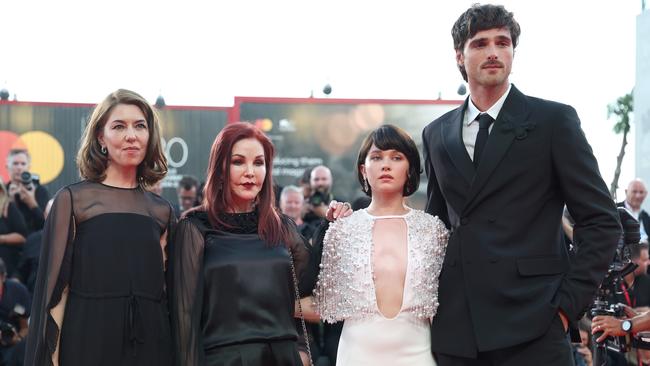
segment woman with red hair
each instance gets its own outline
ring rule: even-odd
[[[267,366],[302,365],[298,350],[294,319],[294,306],[298,290],[298,281],[309,260],[309,252],[291,220],[279,214],[276,208],[272,180],[272,166],[274,148],[268,137],[250,123],[235,123],[226,126],[216,137],[211,150],[202,205],[188,213],[179,223],[170,260],[172,331],[175,338],[176,363],[184,366],[240,364]]]

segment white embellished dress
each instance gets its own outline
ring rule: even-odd
[[[340,219],[330,225],[323,239],[323,253],[315,296],[318,311],[325,322],[345,321],[339,344],[336,365],[341,366],[387,365],[396,366],[431,366],[436,364],[431,353],[430,326],[438,306],[438,282],[447,243],[448,233],[443,223],[437,218],[419,210],[411,209],[405,215],[389,216],[373,216],[364,209],[355,212],[349,217]],[[378,308],[373,273],[373,227],[378,220],[402,218],[406,223],[407,259],[402,306],[396,316],[389,318],[384,316]]]

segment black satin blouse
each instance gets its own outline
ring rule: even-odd
[[[257,213],[227,214],[221,217],[230,227],[215,227],[211,225],[205,212],[198,211],[191,214],[179,224],[171,260],[174,297],[172,301],[172,325],[179,365],[202,365],[206,352],[223,346],[287,340],[294,342],[297,338],[294,319],[294,304],[296,297],[289,253],[290,250],[294,258],[298,279],[309,261],[308,249],[298,234],[295,242],[273,246],[263,241],[257,233]],[[285,224],[295,228],[291,221],[286,220]]]

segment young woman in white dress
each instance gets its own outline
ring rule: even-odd
[[[315,300],[322,319],[327,322],[344,321],[336,362],[337,366],[389,365],[428,366],[435,365],[430,346],[430,325],[438,306],[437,298],[438,278],[441,269],[447,242],[447,229],[438,218],[408,207],[404,203],[404,197],[413,194],[418,188],[421,171],[419,154],[415,143],[406,132],[392,125],[384,125],[371,133],[362,144],[357,161],[358,178],[371,202],[368,208],[357,211],[330,224],[322,239],[322,259]]]

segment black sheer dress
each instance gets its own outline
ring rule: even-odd
[[[130,366],[163,366],[172,364],[170,325],[165,292],[163,252],[160,245],[160,238],[171,229],[174,218],[170,205],[162,198],[141,188],[125,189],[84,181],[61,189],[57,194],[43,232],[43,244],[33,303],[27,346],[25,366],[51,365],[51,359],[60,331],[60,347],[59,362],[61,366],[117,365]],[[59,303],[67,287],[67,297],[62,328],[58,327],[49,311]]]
[[[256,212],[237,214],[225,214],[221,216],[233,228],[215,228],[211,225],[205,212],[195,211],[179,223],[170,260],[172,297],[172,329],[177,356],[176,365],[183,366],[249,365],[254,366],[301,366],[297,345],[297,335],[294,320],[294,305],[296,297],[290,262],[289,249],[293,257],[298,278],[302,275],[309,261],[310,251],[296,231],[295,240],[287,245],[272,246],[261,240],[257,232],[258,219]],[[284,224],[295,232],[295,223],[284,217]]]

